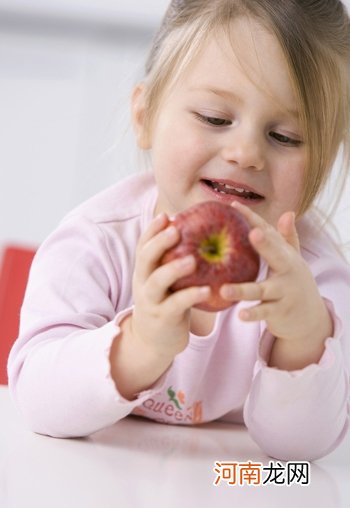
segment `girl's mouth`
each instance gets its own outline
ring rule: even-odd
[[[214,196],[217,198],[232,202],[233,200],[238,198],[243,202],[251,204],[261,202],[265,197],[253,191],[247,187],[234,182],[229,182],[222,180],[217,180],[202,179],[201,182],[204,187]]]

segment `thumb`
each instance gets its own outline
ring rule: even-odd
[[[300,250],[300,246],[298,234],[296,229],[295,220],[295,212],[289,211],[281,215],[278,221],[277,225],[277,229],[279,232],[287,242],[289,244],[293,247],[299,252]]]

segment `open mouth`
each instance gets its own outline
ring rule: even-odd
[[[246,188],[235,186],[227,183],[221,182],[205,179],[201,180],[209,189],[218,194],[224,196],[232,197],[233,196],[245,199],[246,200],[252,200],[252,201],[264,199],[264,196],[258,194]]]

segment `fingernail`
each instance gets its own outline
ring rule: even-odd
[[[222,297],[228,300],[234,299],[237,296],[235,288],[231,286],[223,286],[220,291]]]
[[[294,224],[295,224],[296,218],[296,213],[293,211],[291,211],[290,214],[290,221]]]
[[[194,257],[192,255],[188,255],[190,256],[187,256],[178,260],[179,268],[186,268],[190,267],[194,265],[195,261]]]
[[[158,223],[162,222],[165,216],[165,213],[163,212],[161,212],[157,215],[156,216],[154,220]]]
[[[198,288],[198,295],[203,298],[208,298],[210,296],[211,290],[209,286],[203,286]]]
[[[169,227],[165,229],[165,234],[170,237],[172,237],[176,235],[177,231],[177,230],[175,226],[169,226]]]
[[[258,228],[255,228],[253,231],[253,236],[255,241],[259,242],[263,241],[264,237],[264,234],[262,230]]]
[[[249,311],[245,309],[242,309],[239,314],[240,319],[245,320],[249,319],[250,315]]]

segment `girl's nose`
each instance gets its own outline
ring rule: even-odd
[[[264,167],[264,162],[262,141],[256,133],[238,128],[232,132],[228,133],[225,143],[222,150],[222,157],[228,162],[233,163],[243,169],[251,169],[261,171]]]

